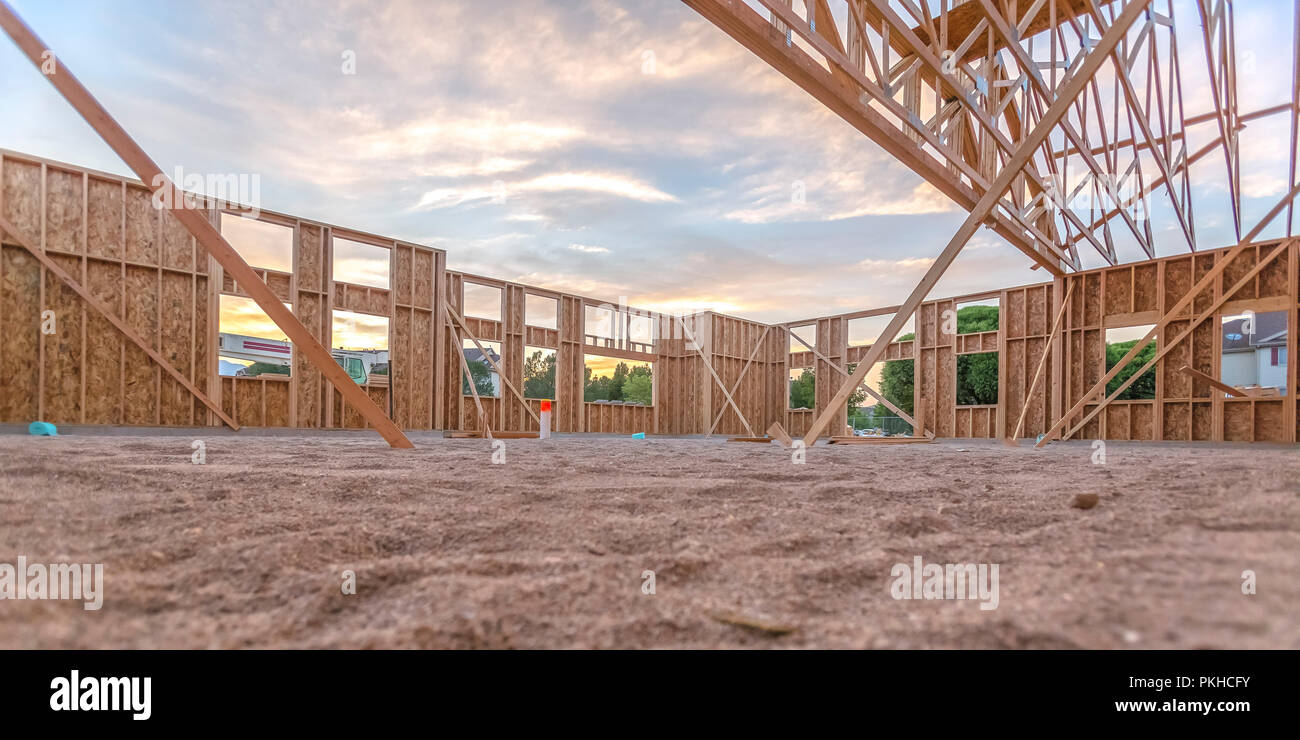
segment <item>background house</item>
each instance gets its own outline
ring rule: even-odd
[[[1226,319],[1222,325],[1222,355],[1220,380],[1230,385],[1242,387],[1276,387],[1281,395],[1287,395],[1287,357],[1286,348],[1288,335],[1287,314],[1285,310]]]

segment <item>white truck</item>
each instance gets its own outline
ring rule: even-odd
[[[291,365],[292,347],[288,341],[267,339],[223,332],[219,334],[218,356],[255,363],[261,363],[285,367]],[[372,371],[378,366],[388,364],[388,350],[347,350],[334,348],[330,350],[332,357],[358,385],[365,384]],[[235,374],[246,375],[245,370],[241,369]]]

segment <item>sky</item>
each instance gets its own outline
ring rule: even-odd
[[[450,268],[661,310],[716,310],[769,323],[900,304],[960,225],[965,214],[835,115],[685,5],[671,0],[499,0],[492,3],[359,0],[170,3],[9,0],[23,18],[167,172],[256,174],[262,208],[446,249]],[[0,39],[0,147],[123,174],[128,170],[6,39]],[[1241,111],[1254,110],[1290,100],[1292,7],[1290,0],[1251,0],[1236,4]],[[1044,281],[1022,254],[985,229],[969,244],[930,296],[941,297]],[[1249,126],[1242,138],[1248,226],[1286,191],[1286,116]],[[1204,246],[1231,244],[1221,157],[1209,156],[1193,170],[1199,235]],[[1192,0],[1175,0],[1189,116],[1209,110],[1202,48]],[[1184,252],[1166,215],[1154,216],[1161,255]],[[347,254],[350,271],[385,280],[364,248]],[[1188,136],[1194,148],[1215,134],[1211,124]]]

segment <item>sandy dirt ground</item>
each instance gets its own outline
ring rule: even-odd
[[[74,601],[0,601],[1,648],[680,648],[753,647],[924,648],[1300,648],[1300,450],[1271,446],[1108,443],[1105,464],[1095,464],[1088,443],[1055,444],[1042,451],[969,441],[906,446],[816,446],[798,466],[780,446],[688,439],[576,438],[505,441],[505,464],[494,465],[488,441],[418,437],[415,451],[390,451],[374,435],[205,436],[206,465],[192,463],[194,433],[38,438],[0,433],[0,561],[104,563],[104,608],[90,612]],[[894,599],[891,569],[920,555],[926,563],[998,563],[999,607],[982,611],[976,601]],[[1100,504],[1087,511],[1070,506],[1077,493],[1099,493]],[[1257,594],[1242,594],[1244,570],[1255,571]],[[356,594],[342,594],[343,571],[356,572]],[[643,572],[654,571],[654,595],[643,593]]]

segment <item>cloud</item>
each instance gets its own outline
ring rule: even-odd
[[[526,192],[541,192],[546,193],[568,191],[581,191],[605,194],[651,203],[666,202],[677,202],[677,198],[634,178],[616,175],[590,172],[565,172],[545,175],[528,181],[510,185],[511,189]]]
[[[575,191],[609,196],[650,203],[677,202],[676,198],[636,179],[619,175],[587,172],[564,172],[544,175],[520,182],[497,180],[487,186],[479,185],[458,188],[450,187],[436,188],[423,194],[411,210],[423,210],[445,208],[487,200],[502,203],[513,197],[522,195],[563,193]],[[542,220],[516,217],[512,220]]]
[[[574,243],[569,245],[570,250],[591,254],[603,254],[611,252],[608,248],[597,246],[586,245]]]
[[[61,55],[166,170],[259,173],[264,208],[447,249],[449,267],[616,301],[620,295],[656,306],[710,307],[763,320],[784,320],[899,303],[964,220],[960,209],[855,129],[684,4],[593,0],[501,0],[487,17],[475,4],[396,0],[277,0],[237,6],[190,4],[183,14],[68,0],[58,4],[25,3],[24,10]],[[123,168],[13,48],[0,45],[0,68],[29,71],[0,80],[9,107],[43,113],[5,119],[5,146],[113,171]],[[1239,68],[1243,112],[1289,100],[1289,75],[1246,74],[1248,64],[1289,58],[1292,24],[1275,22],[1282,3],[1238,3]],[[934,297],[1044,280],[1024,256],[983,229],[934,290]],[[1243,192],[1248,199],[1275,198],[1285,187],[1289,117],[1250,123],[1242,132]],[[1207,248],[1231,238],[1221,152],[1192,169],[1198,239]],[[1211,110],[1197,13],[1179,10],[1183,85],[1190,116]],[[64,19],[81,15],[111,31],[85,38]],[[347,265],[378,280],[387,270],[368,257]],[[1217,133],[1213,123],[1195,127],[1187,139],[1192,150]],[[1180,232],[1155,223],[1156,234],[1184,252]],[[355,52],[356,75],[341,74],[340,54]]]
[[[896,260],[868,259],[858,261],[855,266],[860,269],[875,272],[922,272],[926,270],[935,262],[934,258],[907,258]]]

